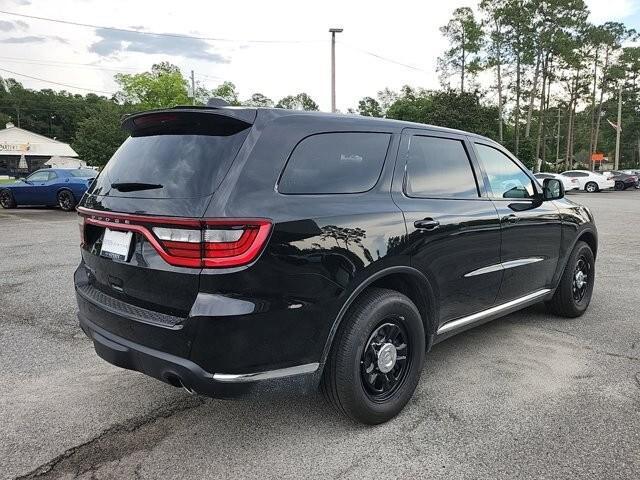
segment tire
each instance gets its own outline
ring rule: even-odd
[[[63,211],[72,211],[75,209],[76,203],[75,199],[71,191],[67,190],[61,190],[57,196],[58,204]]]
[[[578,241],[572,252],[566,266],[558,286],[551,300],[546,303],[548,309],[553,313],[564,317],[573,318],[581,316],[588,308],[592,295],[595,278],[595,262],[593,252],[586,242]],[[586,283],[583,288],[576,289],[580,284],[578,281],[578,269],[586,275],[583,279]]]
[[[616,181],[615,184],[614,189],[617,190],[625,190],[625,188],[626,188],[624,183],[620,181]]]
[[[593,182],[588,182],[585,186],[585,191],[589,193],[594,193],[599,191],[599,187],[598,187],[597,183]]]
[[[0,204],[3,208],[8,209],[15,208],[17,205],[14,197],[11,191],[7,189],[3,189],[5,190],[0,190]]]
[[[325,397],[334,408],[357,422],[373,425],[388,421],[399,413],[410,399],[418,383],[423,366],[426,350],[425,331],[419,311],[409,298],[396,291],[378,288],[366,289],[350,308],[338,329],[322,377],[321,388]],[[390,349],[397,354],[397,360],[390,362],[390,354]],[[387,348],[391,343],[395,346]]]

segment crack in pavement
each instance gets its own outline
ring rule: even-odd
[[[63,473],[73,472],[76,477],[95,470],[101,465],[111,461],[118,460],[137,451],[144,450],[149,450],[162,441],[169,432],[166,426],[160,425],[159,420],[166,419],[185,411],[199,407],[205,403],[206,398],[197,396],[184,398],[167,406],[161,407],[147,414],[130,420],[125,424],[116,424],[103,431],[97,436],[82,444],[70,448],[51,460],[37,467],[30,472],[13,479],[17,480],[57,478]]]

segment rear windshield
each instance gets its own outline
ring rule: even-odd
[[[76,170],[70,170],[69,172],[71,176],[76,177],[85,178],[89,178],[96,177],[98,173],[98,172],[92,169],[78,169]]]
[[[191,198],[211,194],[217,188],[243,143],[250,129],[246,129],[232,135],[168,134],[129,137],[115,153],[97,179],[93,194],[126,197],[151,198]],[[124,183],[149,184],[157,187],[148,189],[121,191],[112,186]]]

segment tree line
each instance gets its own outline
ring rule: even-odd
[[[622,100],[621,166],[640,166],[640,84],[640,48],[632,44],[640,38],[636,31],[616,21],[595,25],[588,22],[589,11],[583,0],[481,0],[476,10],[467,7],[457,8],[448,22],[439,29],[449,45],[436,61],[442,88],[430,90],[407,85],[396,91],[386,88],[373,97],[364,97],[348,113],[405,120],[456,128],[485,135],[503,144],[532,169],[541,160],[543,169],[592,168],[591,153],[599,152],[613,158],[615,146],[617,112],[619,92]],[[304,91],[275,101],[258,92],[242,99],[234,84],[226,81],[210,91],[198,82],[190,93],[190,83],[175,65],[163,61],[144,73],[115,75],[119,90],[112,98],[92,94],[80,95],[46,89],[37,91],[24,88],[17,80],[10,78],[0,81],[0,123],[12,122],[24,128],[69,142],[82,158],[95,165],[103,165],[125,138],[118,124],[124,114],[147,109],[205,103],[211,97],[222,98],[232,105],[318,110],[318,104]]]

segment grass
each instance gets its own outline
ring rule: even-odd
[[[7,184],[14,183],[15,181],[15,179],[11,178],[9,179],[0,179],[0,185],[3,184]]]

